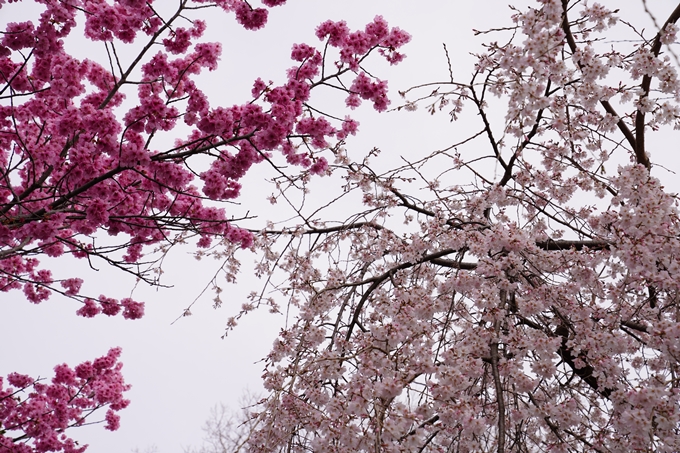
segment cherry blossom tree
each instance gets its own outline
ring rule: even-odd
[[[323,452],[567,452],[680,452],[680,223],[677,196],[663,187],[662,179],[670,180],[668,169],[655,163],[676,150],[667,137],[680,127],[680,88],[676,42],[680,5],[665,1],[648,17],[658,25],[651,30],[618,1],[606,5],[578,0],[539,0],[530,8],[512,11],[512,22],[477,34],[488,41],[469,78],[450,77],[405,91],[402,109],[449,113],[460,139],[447,148],[424,155],[405,155],[398,167],[380,170],[378,152],[357,160],[341,145],[333,148],[332,172],[343,184],[327,203],[312,207],[292,202],[296,187],[287,177],[279,177],[272,202],[290,202],[296,210],[295,221],[265,227],[253,240],[261,256],[257,271],[268,280],[262,293],[254,293],[242,314],[262,304],[277,310],[286,304],[296,317],[281,333],[267,359],[263,383],[269,394],[251,414],[250,451]],[[355,206],[351,213],[337,206]]]
[[[252,247],[253,233],[238,226],[239,214],[228,209],[229,202],[239,197],[242,177],[257,164],[267,165],[294,181],[328,173],[328,163],[322,152],[357,131],[357,123],[348,117],[322,113],[311,104],[312,91],[324,86],[345,91],[347,106],[354,108],[367,99],[378,112],[388,108],[387,85],[364,70],[365,59],[375,52],[394,65],[404,57],[397,51],[410,37],[378,16],[362,30],[352,32],[344,22],[324,22],[315,31],[322,45],[294,44],[291,51],[292,64],[282,85],[257,79],[243,103],[230,106],[211,105],[208,93],[196,81],[201,71],[217,69],[222,44],[200,40],[206,28],[205,13],[218,9],[234,16],[239,25],[254,31],[265,26],[269,8],[284,4],[286,0],[263,0],[263,8],[242,0],[179,0],[167,12],[168,4],[155,4],[150,0],[117,0],[113,2],[89,0],[41,0],[42,13],[33,21],[9,22],[0,38],[0,291],[22,290],[28,302],[39,303],[56,293],[79,302],[78,316],[121,315],[130,320],[143,316],[143,302],[85,293],[81,276],[55,276],[41,258],[73,257],[106,264],[151,285],[159,285],[160,263],[170,247],[193,239],[201,250],[210,247],[214,240],[244,248]],[[59,365],[51,385],[15,372],[7,377],[8,387],[0,386],[0,445],[8,452],[82,451],[86,448],[64,435],[65,428],[81,425],[94,410],[107,405],[106,429],[118,428],[117,411],[127,406],[118,349],[112,349],[107,356],[75,367]],[[78,59],[69,52],[69,42],[79,38],[75,30],[84,30],[85,38],[101,44],[101,59]],[[3,19],[22,6],[0,0]]]

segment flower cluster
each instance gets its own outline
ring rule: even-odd
[[[97,302],[91,299],[85,299],[83,305],[76,313],[81,316],[90,318],[102,313],[109,316],[115,316],[123,309],[123,317],[127,319],[138,319],[142,317],[144,313],[144,307],[143,303],[137,302],[129,298],[122,299],[120,302],[102,295]]]
[[[54,367],[55,374],[49,384],[22,374],[11,373],[6,377],[7,388],[0,376],[0,446],[2,450],[12,453],[38,453],[58,451],[66,453],[80,453],[86,450],[87,445],[81,446],[63,432],[68,428],[84,424],[94,411],[106,407],[105,428],[114,432],[121,426],[117,412],[128,406],[129,402],[122,394],[131,387],[124,382],[121,372],[122,364],[118,360],[121,352],[120,348],[113,348],[105,356],[81,364],[73,368],[65,364]]]
[[[339,49],[340,55],[339,67],[346,65],[353,71],[357,72],[357,76],[352,83],[346,103],[349,107],[354,108],[361,104],[361,99],[373,101],[374,108],[379,111],[385,111],[389,103],[387,96],[387,82],[378,80],[374,83],[365,72],[359,71],[360,63],[366,53],[378,47],[380,53],[393,65],[403,60],[404,56],[396,50],[410,41],[410,35],[399,28],[390,29],[384,19],[380,16],[376,16],[373,22],[367,25],[364,31],[351,32],[344,21],[339,22],[327,21],[317,27],[316,34],[319,39],[327,39],[330,45]]]

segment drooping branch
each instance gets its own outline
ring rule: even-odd
[[[600,103],[607,113],[618,119],[617,126],[628,142],[634,152],[639,163],[645,165],[645,167],[650,168],[649,160],[643,150],[642,154],[639,153],[639,147],[637,143],[639,139],[633,133],[623,119],[618,115],[616,111],[611,105],[608,100],[600,100]],[[578,48],[572,33],[570,23],[568,17],[569,0],[562,0],[563,12],[562,28],[565,34],[568,45],[573,56],[577,53]],[[578,67],[583,68],[582,62],[577,61]]]
[[[642,107],[638,107],[635,119],[636,142],[635,152],[638,163],[643,164],[647,169],[651,169],[651,163],[645,149],[645,113]],[[656,35],[650,50],[654,57],[658,57],[662,44],[662,34],[666,32],[666,27],[671,24],[675,24],[680,18],[680,2],[669,16],[662,27]],[[640,86],[641,92],[639,96],[639,103],[642,104],[649,95],[651,87],[652,76],[646,73],[643,76]]]

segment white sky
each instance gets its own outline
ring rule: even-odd
[[[86,319],[75,316],[76,303],[55,296],[38,306],[26,302],[20,292],[2,294],[5,304],[0,331],[0,376],[13,371],[51,378],[53,366],[64,361],[72,365],[103,355],[112,346],[123,347],[124,376],[134,386],[127,395],[133,403],[121,413],[121,430],[111,434],[100,426],[72,429],[69,435],[89,445],[92,452],[128,452],[137,447],[141,452],[155,445],[160,453],[178,453],[190,445],[199,445],[202,435],[201,427],[213,406],[220,401],[235,406],[245,388],[258,392],[262,363],[255,363],[265,355],[285,319],[262,312],[248,315],[226,340],[220,340],[227,318],[238,310],[248,292],[261,289],[262,282],[244,274],[238,284],[225,289],[223,308],[213,311],[209,293],[192,308],[193,315],[170,325],[207,284],[220,263],[209,260],[198,262],[191,257],[191,247],[174,250],[165,264],[165,283],[174,285],[173,289],[136,288],[133,298],[146,301],[146,317],[130,322],[119,317]],[[473,63],[467,52],[479,50],[480,38],[474,38],[471,30],[510,25],[508,2],[520,7],[529,1],[481,0],[476,2],[456,0],[342,0],[289,0],[289,4],[271,10],[267,28],[256,32],[245,31],[229,16],[210,10],[207,40],[221,40],[224,48],[219,70],[201,79],[204,89],[210,93],[212,106],[239,104],[247,101],[254,78],[281,81],[290,63],[289,54],[291,45],[298,42],[319,43],[313,34],[315,26],[326,19],[347,20],[351,28],[362,27],[377,14],[412,34],[413,40],[404,50],[408,57],[400,66],[369,65],[379,77],[389,79],[394,107],[400,101],[395,90],[426,82],[448,79],[442,43],[447,43],[457,77],[467,82]],[[359,156],[377,145],[388,158],[403,155],[413,157],[449,145],[461,134],[459,125],[449,123],[446,114],[430,117],[424,112],[375,114],[368,103],[350,114],[361,122],[360,135],[348,142],[348,149]],[[86,279],[85,292],[120,298],[128,296],[135,283],[126,276],[102,265],[97,273],[89,270],[86,262],[62,259],[48,263],[57,275],[81,275]],[[266,206],[261,200],[270,193],[256,167],[244,186],[242,206]],[[28,2],[5,5],[0,11],[0,24],[31,16],[33,4]],[[68,41],[69,49],[80,56],[104,55],[102,49],[87,43]],[[638,0],[615,2],[623,10],[633,4],[638,18],[642,11]],[[661,11],[673,2],[650,0],[649,4]],[[334,113],[345,115],[341,98],[336,98]],[[244,265],[252,261],[251,255],[243,254]]]

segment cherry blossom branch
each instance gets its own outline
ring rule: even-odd
[[[636,154],[637,162],[642,164],[649,169],[650,165],[648,158],[644,150],[644,144],[638,143],[644,140],[644,136],[640,136],[640,129],[638,129],[636,124],[636,135],[633,134],[629,128],[611,105],[608,100],[600,100],[600,104],[604,107],[605,111],[614,117],[618,118],[617,125],[620,131],[621,131],[635,153]],[[565,34],[567,42],[572,53],[572,55],[576,54],[578,49],[572,33],[568,17],[568,6],[569,0],[561,0],[563,9],[562,29]],[[583,67],[580,61],[578,63],[579,67]],[[638,109],[638,114],[641,112]]]
[[[536,115],[533,126],[522,142],[517,148],[509,160],[506,166],[504,166],[505,171],[501,179],[498,184],[500,186],[506,185],[512,177],[512,170],[517,157],[521,155],[524,150],[538,132],[540,123],[543,117],[544,109],[539,109]],[[551,83],[549,79],[547,80],[545,91],[546,98],[550,92]]]
[[[637,109],[635,119],[636,141],[636,146],[635,150],[638,161],[650,170],[651,164],[645,150],[645,129],[647,126],[645,122],[645,112],[641,107]],[[662,35],[668,31],[668,25],[674,25],[680,18],[680,2],[669,16],[661,29],[657,32],[650,50],[653,57],[658,57],[662,44]],[[649,95],[652,79],[652,75],[645,73],[642,78],[640,86],[642,92],[639,97],[639,102],[641,105]]]
[[[156,44],[156,40],[168,29],[177,18],[181,17],[181,13],[185,9],[186,5],[189,0],[180,0],[178,9],[169,20],[163,21],[164,23],[152,36],[128,67],[126,71],[122,73],[119,79],[103,101],[98,106],[99,110],[106,108],[107,106],[125,83],[132,72],[142,60],[148,51]]]

